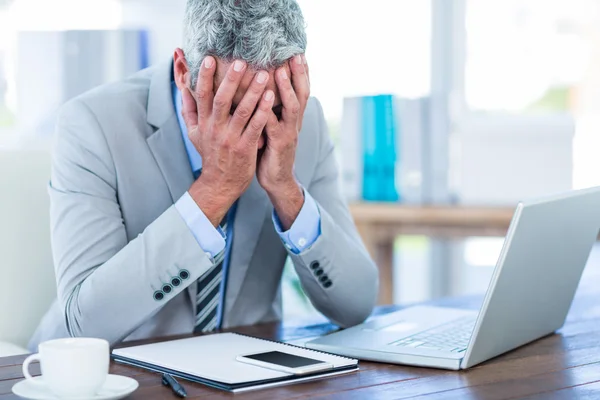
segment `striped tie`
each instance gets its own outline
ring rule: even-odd
[[[217,313],[220,297],[220,288],[223,275],[223,263],[225,252],[224,250],[215,257],[214,266],[202,276],[198,279],[197,284],[198,284],[196,302],[196,309],[195,332],[202,332],[202,333],[214,331],[217,327]],[[227,223],[226,219],[221,224],[221,228],[223,232],[227,232]]]

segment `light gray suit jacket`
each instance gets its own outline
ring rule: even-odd
[[[122,82],[101,87],[72,100],[63,107],[58,118],[50,188],[52,245],[59,297],[42,321],[30,344],[33,351],[40,341],[67,336],[101,337],[114,344],[120,341],[189,333],[194,330],[196,280],[213,266],[173,204],[194,183],[172,100],[172,62],[142,71]],[[320,103],[312,97],[307,106],[297,149],[295,171],[299,181],[317,202],[321,218],[321,235],[311,247],[298,255],[288,252],[276,232],[271,219],[272,205],[255,179],[239,200],[235,222],[225,302],[223,327],[231,327],[278,320],[281,316],[280,282],[286,257],[290,256],[306,293],[315,307],[333,322],[344,327],[362,322],[370,313],[375,303],[378,289],[377,270],[359,237],[346,204],[338,189],[338,169]],[[161,300],[154,299],[155,291],[185,268],[191,275]],[[326,288],[317,275],[321,269],[333,284]]]

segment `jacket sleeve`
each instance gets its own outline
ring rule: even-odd
[[[57,281],[58,301],[64,313],[65,321],[70,335],[105,338],[113,345],[125,338],[170,300],[180,293],[213,265],[213,259],[204,252],[174,206],[169,207],[136,238],[128,242],[117,194],[117,176],[112,157],[103,132],[93,113],[82,100],[74,100],[64,106],[59,115],[54,148],[50,187],[52,248]],[[174,278],[180,278],[180,284],[165,288]]]
[[[316,98],[313,106],[317,107],[317,113],[319,121],[319,159],[315,174],[307,190],[315,200],[320,214],[321,233],[313,245],[298,254],[288,250],[304,289],[313,305],[333,322],[342,327],[348,327],[361,323],[369,316],[376,302],[378,290],[378,271],[367,251],[357,231],[347,205],[339,190],[338,168],[334,153],[334,148],[328,134],[322,108]]]

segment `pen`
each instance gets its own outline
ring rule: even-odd
[[[166,386],[170,386],[175,395],[181,398],[186,398],[187,394],[183,386],[178,383],[170,374],[164,373],[162,375],[162,384]]]

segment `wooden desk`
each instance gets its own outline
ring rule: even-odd
[[[505,399],[510,398],[547,399],[600,398],[600,336],[597,331],[600,326],[600,291],[596,284],[597,280],[587,277],[584,282],[591,282],[579,289],[566,324],[557,335],[552,335],[468,370],[459,372],[362,362],[360,371],[331,379],[236,395],[184,381],[190,399],[296,399],[310,397],[340,399],[401,399],[418,397],[426,400],[441,399]],[[328,324],[303,327],[297,327],[278,324],[269,324],[239,329],[235,331],[271,339],[285,340],[320,335],[336,328]],[[140,384],[140,388],[129,398],[146,400],[159,399],[175,399],[168,390],[161,386],[159,375],[131,367],[113,364],[110,372],[134,377]],[[12,386],[22,378],[21,365],[25,356],[0,359],[0,400],[17,399],[11,392]],[[478,307],[482,297],[439,300],[431,304],[450,306]],[[394,306],[378,308],[378,312],[393,310]],[[39,373],[39,365],[33,364],[31,372]]]
[[[496,208],[453,206],[407,206],[391,203],[358,203],[349,205],[358,230],[367,248],[380,269],[380,291],[379,304],[393,304],[393,254],[395,238],[400,235],[424,235],[439,238],[449,238],[479,236],[505,236],[514,212],[514,208]]]

